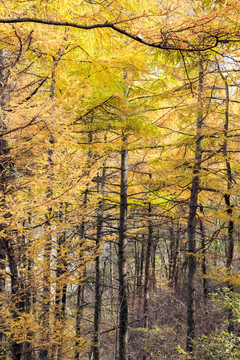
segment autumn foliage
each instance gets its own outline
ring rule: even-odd
[[[37,0],[29,1],[0,1],[0,304],[0,360],[54,359],[58,360],[89,359],[99,360],[158,359],[225,359],[231,348],[231,359],[238,359],[239,311],[239,248],[239,83],[239,1],[151,1],[94,1]]]

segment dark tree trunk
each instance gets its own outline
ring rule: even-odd
[[[232,174],[230,160],[230,156],[228,152],[228,140],[229,118],[229,104],[230,98],[228,82],[226,78],[223,74],[216,58],[217,65],[220,75],[224,82],[225,86],[226,101],[225,102],[225,119],[223,135],[224,135],[223,149],[223,153],[225,161],[226,168],[227,182],[227,190],[224,196],[226,211],[228,215],[227,238],[227,256],[226,265],[229,275],[231,274],[231,270],[233,258],[234,246],[234,223],[232,218],[233,210],[233,205],[231,204],[231,200],[230,191],[232,187],[232,181],[233,183]],[[231,333],[234,331],[233,313],[233,309],[230,307],[228,311],[228,332]],[[228,282],[228,287],[231,293],[233,291],[233,287],[231,283],[232,282]]]
[[[5,257],[6,259],[6,251],[3,238],[0,238],[0,269],[1,273],[0,274],[0,293],[2,304],[4,303],[5,285],[5,277],[3,273],[6,267]],[[4,168],[5,168],[4,159],[0,164],[0,208],[4,207],[5,200],[4,197],[4,192],[6,184],[6,178]],[[0,91],[4,85],[5,79],[5,63],[4,50],[0,50]],[[0,98],[0,108],[1,112],[0,125],[0,130],[4,130],[5,127],[3,113],[3,109],[5,101],[5,97],[3,92]],[[0,353],[4,360],[6,356],[5,336],[4,332],[0,332]],[[6,143],[1,137],[0,142],[0,154],[3,158],[6,153]],[[3,227],[0,223],[0,228],[2,231]]]
[[[170,255],[169,276],[169,283],[170,287],[176,291],[177,291],[178,283],[178,258],[179,254],[180,234],[180,229],[181,229],[179,224],[177,221],[176,230],[176,234],[175,236],[174,227],[174,221],[170,229]]]
[[[119,235],[119,246],[118,259],[119,281],[119,360],[128,360],[128,310],[127,287],[126,260],[126,248],[127,216],[127,184],[128,162],[128,153],[126,147],[126,138],[123,134],[123,144],[121,152],[121,173],[120,196],[120,212]]]
[[[47,359],[48,355],[48,339],[50,322],[50,271],[51,273],[50,267],[51,257],[52,241],[51,236],[48,236],[44,245],[43,264],[43,283],[42,302],[41,325],[42,329],[41,346],[39,352],[39,359]]]
[[[140,253],[140,257],[139,272],[137,280],[137,292],[138,296],[141,300],[143,291],[143,271],[144,267],[145,249],[145,240],[143,234],[142,237],[140,244],[141,246]]]
[[[80,360],[80,347],[79,349],[80,344],[81,332],[81,323],[83,315],[84,304],[85,300],[85,288],[86,270],[85,247],[85,242],[84,237],[85,239],[86,225],[86,219],[84,215],[79,229],[80,240],[79,247],[80,245],[79,260],[79,267],[82,271],[80,273],[79,282],[77,288],[77,300],[76,323],[76,330],[75,353],[75,360]],[[93,138],[93,133],[90,131],[88,135],[88,141],[89,149],[88,154],[89,164],[93,156],[92,155],[91,146]],[[87,187],[84,192],[83,205],[83,213],[88,201],[88,195],[89,191]],[[94,115],[92,113],[91,122],[92,124],[94,120]]]
[[[54,357],[57,350],[57,360],[61,359],[62,350],[63,342],[63,330],[65,321],[66,313],[67,288],[67,284],[64,281],[64,276],[67,271],[67,262],[65,256],[66,235],[65,231],[58,236],[57,243],[57,249],[56,280],[55,303],[55,328],[60,331],[56,333],[57,338],[55,342],[56,346],[53,346],[53,355]],[[59,216],[59,221],[62,222],[64,217],[67,218],[67,212],[66,205],[61,204],[61,210]]]
[[[112,242],[110,242],[109,257],[109,262],[110,270],[109,268],[110,274],[109,273],[110,277],[110,296],[111,302],[110,307],[111,305],[111,311],[113,308],[114,303],[113,294],[113,246]]]
[[[152,241],[153,235],[152,222],[151,218],[152,212],[151,204],[149,201],[148,206],[148,232],[147,247],[146,251],[145,268],[144,289],[144,302],[143,306],[144,322],[144,327],[148,329],[148,300],[149,292],[150,264],[150,260]]]
[[[51,235],[47,235],[46,240],[44,245],[44,249],[43,260],[44,258],[43,267],[43,281],[42,312],[41,317],[42,331],[40,348],[39,353],[39,359],[47,359],[49,354],[48,337],[50,322],[50,283],[51,265],[50,267],[51,259],[52,243],[52,239]],[[52,179],[53,161],[52,157],[53,155],[53,151],[52,146],[55,142],[52,134],[50,134],[48,154],[48,168],[49,173],[48,176],[49,182],[50,184]],[[53,100],[55,95],[55,87],[56,83],[55,79],[55,75],[57,67],[60,57],[56,59],[53,58],[53,63],[51,83],[50,90],[50,99]],[[51,226],[50,221],[52,214],[52,208],[49,206],[45,224],[47,232],[49,232]],[[49,198],[49,202],[52,195],[52,191],[51,187],[48,187],[46,193],[47,198]]]
[[[153,239],[151,255],[151,288],[153,292],[156,290],[156,260],[157,242],[155,238],[155,240]]]
[[[22,304],[20,300],[20,292],[19,279],[17,263],[16,255],[12,244],[11,240],[7,239],[5,239],[5,247],[8,259],[9,266],[11,274],[11,295],[12,295],[11,299],[13,310],[12,309],[13,320],[18,321],[19,316],[23,309],[21,307]],[[23,343],[19,343],[14,340],[12,340],[11,345],[12,355],[12,359],[15,360],[20,360],[21,358],[22,347]]]
[[[201,167],[202,155],[202,137],[203,115],[203,65],[200,59],[199,81],[198,88],[198,100],[199,112],[197,118],[197,129],[195,147],[195,161],[193,171],[193,178],[191,188],[189,207],[188,223],[187,227],[188,231],[188,287],[187,310],[187,331],[186,350],[189,352],[193,352],[193,344],[192,342],[195,336],[195,286],[196,262],[196,245],[195,241],[196,223],[196,218],[198,199],[199,188],[200,182],[199,175]]]
[[[205,234],[205,230],[203,222],[201,218],[199,220],[200,233],[201,239],[201,263],[202,267],[203,285],[203,295],[205,302],[207,299],[208,293],[208,289],[207,274],[206,255],[206,247]],[[203,215],[203,207],[204,206],[200,205],[200,210]]]
[[[33,311],[32,303],[32,299],[34,286],[34,280],[32,275],[33,261],[31,260],[31,256],[30,252],[28,248],[29,246],[29,242],[24,235],[18,239],[22,242],[22,254],[20,254],[20,260],[17,262],[22,265],[19,272],[19,279],[21,290],[20,295],[21,293],[21,302],[20,300],[22,310],[27,314],[31,314],[31,311]],[[22,353],[21,360],[34,360],[35,358],[33,350],[31,341],[27,340],[23,342],[22,349]],[[29,329],[27,334],[28,338],[32,338],[33,340],[35,334],[34,329]],[[23,226],[26,226],[26,223],[24,221]],[[21,270],[24,269],[24,271]]]
[[[1,304],[0,308],[0,312],[4,311],[4,306],[3,306],[5,298],[5,279],[4,272],[6,267],[5,258],[6,255],[5,248],[3,243],[3,239],[0,239],[0,300]],[[5,360],[6,353],[6,349],[5,336],[4,332],[0,331],[0,354],[3,360]]]
[[[135,300],[137,292],[138,285],[138,281],[139,275],[140,266],[139,257],[140,259],[139,252],[139,245],[138,238],[136,238],[134,242],[134,260],[135,264],[134,269],[134,277],[133,282],[134,280],[134,285],[132,301],[132,306],[134,309]]]
[[[173,222],[169,228],[170,242],[170,248],[169,265],[169,285],[172,289],[173,288],[174,282],[174,262],[175,246],[174,229],[174,224]]]
[[[83,312],[84,305],[85,289],[85,283],[83,279],[84,278],[86,277],[85,253],[84,239],[85,235],[85,220],[84,218],[80,226],[80,233],[79,235],[81,240],[79,246],[80,246],[79,259],[79,268],[82,269],[81,274],[77,288],[77,298],[76,321],[76,330],[75,353],[75,359],[78,360],[80,359],[80,348],[79,350],[81,331],[81,324]],[[83,208],[85,207],[87,203],[88,193],[88,189],[86,189],[84,193]]]
[[[51,283],[50,285],[51,267],[52,238],[49,234],[51,225],[50,221],[52,214],[52,207],[48,207],[48,212],[46,216],[46,220],[45,225],[47,235],[45,240],[43,254],[43,281],[42,304],[42,312],[40,317],[41,321],[42,331],[41,337],[41,341],[39,353],[39,359],[47,359],[49,352],[49,343],[48,339],[50,323],[50,291]],[[52,160],[53,150],[49,148],[48,153],[49,174],[48,176],[50,183],[52,178],[52,170],[53,162]],[[52,189],[47,187],[47,192],[46,197],[50,199],[52,195]],[[51,135],[49,142],[50,146],[54,144],[54,140]]]
[[[96,246],[95,269],[96,274],[95,287],[95,297],[94,320],[94,324],[93,347],[93,360],[100,360],[100,334],[101,312],[102,293],[101,278],[101,246],[103,234],[102,235],[103,227],[103,200],[100,200],[99,205],[97,211],[97,227]],[[97,184],[97,192],[101,195],[99,196],[104,196],[105,171],[103,167],[102,176],[99,176],[99,180]]]

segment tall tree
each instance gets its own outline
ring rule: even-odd
[[[122,137],[121,162],[121,172],[120,195],[120,210],[119,233],[118,256],[119,287],[119,360],[126,360],[128,357],[128,306],[127,283],[126,254],[127,238],[127,199],[128,161],[127,138],[123,130]]]
[[[199,72],[198,95],[198,113],[196,123],[195,157],[193,168],[193,177],[191,185],[190,199],[189,204],[188,227],[188,285],[187,320],[187,338],[186,347],[187,351],[192,352],[193,350],[193,346],[192,342],[195,336],[195,289],[196,259],[196,239],[195,241],[196,231],[197,210],[198,204],[198,195],[200,188],[200,174],[202,158],[202,140],[203,114],[203,79],[204,81],[203,59],[201,58],[199,62]]]

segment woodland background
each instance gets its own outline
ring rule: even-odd
[[[193,359],[240,359],[239,296],[239,221],[240,181],[239,142],[240,1],[150,0],[87,0],[20,0],[1,0],[0,5],[0,284],[0,359],[21,360],[53,359],[57,360],[90,359],[96,360]]]

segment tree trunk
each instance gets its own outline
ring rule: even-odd
[[[193,170],[193,178],[191,188],[189,207],[188,223],[187,227],[188,231],[188,288],[187,311],[187,331],[186,350],[189,352],[193,352],[193,346],[192,341],[195,336],[195,289],[196,259],[196,245],[195,241],[196,223],[196,218],[198,198],[199,188],[200,182],[199,175],[201,167],[202,155],[202,137],[203,115],[203,64],[201,59],[200,62],[199,76],[198,91],[198,102],[199,110],[197,118],[197,129],[195,147],[195,160]]]
[[[201,261],[202,267],[203,285],[203,293],[204,301],[208,300],[207,299],[208,291],[208,284],[206,276],[207,275],[206,256],[206,248],[205,235],[205,231],[202,219],[200,217],[199,222],[200,229],[201,243]],[[204,206],[200,205],[200,210],[203,215],[203,207]]]
[[[6,263],[5,261],[6,255],[6,251],[4,243],[4,239],[0,236],[0,272],[1,270],[0,277],[0,286],[1,306],[0,310],[4,311],[4,307],[3,305],[4,301],[5,287],[5,277],[3,273],[6,267]],[[0,207],[4,207],[4,191],[6,184],[6,179],[4,170],[5,166],[4,162],[1,161],[0,166]],[[4,50],[0,50],[0,91],[4,85],[5,77],[5,61]],[[0,353],[4,360],[6,355],[5,336],[4,332],[0,332]],[[3,131],[5,126],[4,122],[3,108],[5,100],[4,93],[0,96],[0,112],[1,116],[0,123],[0,127]],[[1,137],[0,142],[0,155],[3,156],[6,154],[6,145],[5,141]],[[2,230],[4,226],[0,225],[0,229]]]
[[[170,230],[170,237],[171,235],[170,244],[170,256],[169,277],[169,281],[170,287],[176,291],[177,291],[178,285],[178,260],[179,254],[180,234],[181,227],[179,223],[180,222],[177,222],[176,227],[176,235],[174,235],[174,221]]]
[[[174,223],[173,221],[169,229],[170,241],[170,248],[169,265],[169,284],[170,288],[173,288],[174,284],[174,264],[175,246],[174,228]]]
[[[93,346],[93,360],[100,360],[100,334],[101,312],[102,293],[101,278],[101,249],[103,225],[103,199],[101,199],[97,211],[97,227],[96,246],[95,269],[96,274],[95,287],[95,296],[94,319],[94,325]],[[103,167],[102,177],[99,176],[99,180],[97,183],[97,191],[102,197],[104,194],[105,170]]]
[[[231,200],[230,191],[232,187],[232,181],[233,183],[232,174],[230,160],[228,152],[228,140],[229,118],[229,102],[230,98],[228,82],[226,78],[223,74],[217,59],[216,60],[217,64],[220,75],[224,82],[225,86],[226,101],[225,102],[225,119],[223,135],[224,135],[223,149],[223,153],[225,161],[226,168],[227,182],[227,190],[224,196],[226,211],[228,215],[229,221],[228,219],[227,234],[228,234],[227,239],[227,254],[226,267],[229,275],[231,275],[231,270],[233,258],[234,246],[234,223],[232,218],[233,210],[233,205],[231,204]],[[231,333],[234,331],[233,313],[233,309],[230,307],[228,310],[228,332]],[[231,283],[232,282],[228,282],[228,287],[231,293],[233,291],[233,287]]]
[[[85,251],[85,243],[84,239],[85,235],[86,220],[83,214],[83,218],[80,227],[80,242],[79,247],[80,245],[79,260],[79,267],[82,268],[81,276],[79,277],[79,281],[77,289],[77,301],[76,324],[76,331],[75,352],[75,360],[80,360],[80,348],[81,326],[84,305],[85,289],[86,268]],[[89,162],[92,157],[91,145],[93,138],[93,134],[91,130],[88,135],[88,143],[89,147],[88,156]],[[84,191],[83,208],[83,213],[88,200],[88,188]],[[92,113],[91,124],[94,120],[94,115]]]
[[[150,275],[151,281],[151,288],[153,292],[156,290],[156,260],[157,242],[155,238],[155,240],[153,239],[151,260],[151,277]]]
[[[20,292],[19,279],[16,256],[11,240],[7,239],[5,239],[5,247],[8,259],[9,266],[11,274],[11,293],[12,297],[11,299],[13,310],[12,309],[13,319],[18,322],[19,313],[22,311],[20,299]],[[20,360],[21,358],[22,347],[23,343],[19,343],[14,340],[12,340],[11,351],[12,349],[12,359],[15,360]]]
[[[41,316],[42,330],[41,341],[39,353],[39,359],[47,359],[49,352],[49,340],[47,341],[48,337],[50,322],[50,289],[51,285],[50,283],[51,267],[50,262],[51,264],[52,239],[51,235],[47,234],[44,246],[43,263],[43,291],[42,312]],[[52,171],[53,161],[52,159],[53,151],[51,147],[55,142],[52,134],[50,134],[48,156],[48,160],[49,176],[48,174],[49,183],[51,183],[52,177]],[[55,86],[56,82],[55,80],[56,70],[60,57],[57,57],[57,59],[53,58],[53,65],[50,90],[50,99],[53,100],[55,93]],[[46,232],[50,232],[49,231],[51,227],[50,220],[52,213],[52,209],[50,206],[46,217]],[[48,187],[46,197],[50,199],[52,195],[52,191],[51,187]]]
[[[55,327],[56,337],[54,343],[53,349],[52,353],[54,358],[56,352],[57,360],[59,360],[62,358],[61,353],[62,355],[63,339],[63,333],[64,325],[66,314],[65,312],[66,308],[66,303],[67,285],[64,281],[64,276],[67,271],[67,263],[65,255],[66,234],[64,230],[58,237],[57,242],[57,249],[56,280],[55,303]],[[66,216],[66,212],[67,212],[65,204],[61,204],[61,208],[59,216],[59,221],[63,223],[63,217]]]
[[[139,267],[139,271],[137,279],[137,294],[140,299],[142,298],[143,276],[144,263],[145,253],[145,240],[143,235],[142,234],[142,238],[139,246],[141,245],[140,259],[139,260],[140,262]]]
[[[80,358],[80,348],[79,350],[80,343],[81,329],[81,325],[84,303],[85,289],[85,285],[84,280],[81,279],[86,277],[85,253],[84,243],[85,231],[85,220],[84,218],[80,226],[80,240],[81,240],[79,245],[80,247],[79,258],[79,268],[82,269],[81,276],[79,276],[79,282],[77,288],[77,299],[76,320],[76,331],[75,352],[75,360],[79,360]],[[86,189],[84,193],[83,208],[86,206],[87,202],[88,193],[88,189]]]
[[[123,133],[122,139],[123,145],[121,151],[121,173],[120,196],[120,212],[119,235],[119,246],[118,259],[119,281],[119,360],[128,360],[128,310],[127,287],[126,260],[126,248],[127,216],[127,184],[128,162],[128,152],[126,148],[126,138]]]
[[[39,354],[39,359],[47,359],[48,355],[48,345],[49,341],[48,336],[49,336],[50,316],[50,275],[51,269],[50,267],[51,257],[52,241],[51,236],[48,236],[45,241],[44,247],[43,262],[43,282],[42,305],[41,323],[42,331],[41,342]],[[50,226],[49,222],[47,226]]]
[[[146,253],[145,266],[144,290],[144,302],[143,306],[144,322],[144,327],[148,329],[148,300],[149,292],[150,264],[150,260],[152,241],[153,236],[151,215],[152,215],[151,203],[149,201],[148,206],[148,236]]]
[[[6,254],[5,249],[3,242],[3,239],[0,238],[0,301],[1,305],[0,308],[0,312],[4,313],[4,309],[5,291],[5,279],[4,272],[6,267],[5,258]],[[5,336],[4,332],[0,331],[0,354],[3,360],[5,360],[6,352]]]

